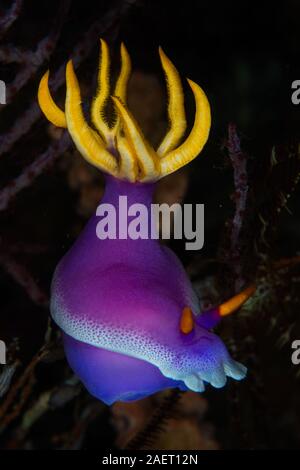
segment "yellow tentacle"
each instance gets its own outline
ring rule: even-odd
[[[117,110],[121,118],[123,125],[125,134],[130,143],[130,145],[134,151],[138,161],[142,174],[139,181],[152,181],[158,178],[159,174],[157,170],[157,157],[154,150],[146,140],[136,121],[134,119],[131,114],[118,97],[112,97]]]
[[[159,50],[162,66],[165,72],[169,95],[168,110],[170,128],[156,152],[146,140],[140,128],[126,106],[126,98],[127,86],[131,70],[131,61],[125,46],[121,43],[121,67],[112,98],[117,116],[113,125],[105,117],[106,106],[110,96],[110,62],[108,46],[105,41],[101,39],[101,54],[98,75],[98,86],[97,93],[92,105],[91,114],[92,121],[97,131],[90,127],[86,121],[81,106],[80,88],[71,61],[67,65],[66,73],[67,89],[65,112],[56,105],[51,96],[48,83],[49,71],[43,76],[39,86],[38,99],[41,108],[45,115],[54,125],[68,129],[78,149],[86,160],[107,172],[133,182],[137,181],[144,182],[154,181],[177,170],[195,158],[205,145],[209,132],[211,119],[209,103],[202,89],[194,82],[188,80],[195,98],[196,109],[194,126],[186,140],[176,148],[186,129],[186,123],[184,107],[184,101],[180,77],[175,67],[161,49]],[[115,158],[116,152],[120,158]]]
[[[161,48],[159,48],[159,52],[162,66],[164,70],[166,78],[168,91],[168,112],[170,127],[159,147],[156,153],[160,156],[163,156],[175,148],[184,134],[186,129],[186,121],[184,105],[184,97],[179,73],[173,64],[165,54]]]
[[[126,48],[122,42],[120,51],[121,53],[121,66],[120,73],[117,80],[114,92],[114,96],[117,96],[125,105],[127,100],[127,89],[128,81],[130,77],[131,69],[131,62],[130,57]],[[114,124],[110,130],[111,135],[115,136],[117,132],[120,127],[120,120],[118,112],[117,117]]]
[[[41,80],[39,85],[38,94],[38,101],[41,109],[44,114],[49,121],[56,126],[64,128],[67,128],[65,113],[57,106],[52,98],[51,93],[50,95],[48,80],[49,82],[49,69],[44,75]]]
[[[126,104],[127,90],[127,86],[131,71],[131,62],[130,57],[124,43],[121,43],[121,68],[119,76],[117,80],[114,92],[114,96],[116,96],[121,99],[122,102]]]
[[[111,174],[116,175],[117,173],[117,163],[115,159],[106,149],[102,140],[93,129],[89,127],[84,117],[81,106],[81,96],[78,81],[74,71],[72,61],[69,61],[67,65],[66,72],[67,92],[65,110],[68,129],[74,141],[76,146],[85,159],[95,166]]]
[[[93,123],[103,138],[103,139],[107,141],[110,134],[110,130],[104,114],[106,104],[109,97],[110,89],[109,79],[110,65],[109,51],[107,43],[102,39],[100,39],[101,47],[101,56],[99,61],[98,80],[97,92],[92,104],[91,109],[91,118]]]
[[[137,162],[136,156],[134,151],[125,137],[118,133],[116,139],[116,145],[120,158],[119,176],[129,181],[134,182],[137,180],[138,173]]]
[[[193,92],[196,104],[196,111],[194,125],[187,139],[177,148],[169,153],[160,160],[160,164],[161,176],[164,176],[173,172],[185,165],[195,158],[200,153],[208,138],[211,122],[210,105],[204,92],[199,85],[189,79],[188,82]]]

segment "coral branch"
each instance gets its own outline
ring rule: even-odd
[[[57,43],[70,6],[70,0],[61,3],[61,6],[56,15],[55,23],[55,27],[50,34],[41,40],[34,52],[30,51],[21,53],[23,58],[21,70],[17,72],[16,76],[12,83],[8,83],[7,98],[9,103],[16,94],[33,76],[45,60],[48,60]],[[15,51],[14,55],[19,59],[19,54]]]
[[[34,279],[27,269],[16,261],[13,258],[6,254],[0,253],[0,263],[4,268],[20,286],[22,286],[26,292],[29,298],[36,304],[42,306],[48,306],[49,301],[48,297],[44,291],[37,285]]]
[[[34,371],[36,366],[47,353],[45,346],[43,346],[39,351],[33,358],[23,373],[19,378],[14,384],[6,398],[0,408],[0,419],[1,423],[0,428],[0,434],[5,429],[7,425],[11,423],[19,414],[21,410],[26,402],[30,394],[31,389],[34,382]],[[20,391],[20,397],[17,403],[15,403],[16,397]],[[9,410],[14,403],[13,409],[10,412]]]
[[[5,365],[1,374],[0,375],[0,398],[1,398],[5,395],[9,388],[14,374],[18,365],[18,364],[17,360],[14,364],[9,365]]]
[[[80,41],[75,47],[73,53],[71,54],[74,66],[77,67],[88,57],[98,38],[113,27],[114,24],[120,21],[121,17],[134,2],[122,2],[122,7],[119,6],[106,14],[100,21],[95,22]],[[8,132],[0,136],[0,155],[10,150],[16,142],[28,132],[41,116],[41,112],[35,99],[25,113],[19,118]],[[59,69],[50,82],[51,89],[55,92],[64,83],[65,63]]]
[[[25,412],[22,420],[21,429],[18,434],[22,433],[22,437],[24,440],[25,435],[29,432],[31,427],[48,411],[63,407],[63,406],[71,401],[80,393],[81,387],[77,378],[74,377],[65,379],[62,383],[55,387],[40,394],[31,407]]]
[[[41,155],[28,166],[23,171],[19,176],[0,191],[0,211],[6,210],[10,202],[20,191],[30,186],[37,177],[44,171],[49,168],[60,155],[67,150],[71,143],[68,134],[64,133],[62,137],[57,141],[56,141]]]
[[[1,13],[0,22],[0,37],[1,37],[5,34],[15,21],[18,17],[21,10],[23,4],[23,0],[15,0],[12,4],[10,9],[9,10],[6,14]]]
[[[12,127],[7,133],[0,136],[0,155],[10,150],[12,147],[21,137],[27,133],[36,122],[41,115],[41,113],[37,103],[34,101],[22,115],[19,119],[17,119]]]
[[[232,221],[230,248],[230,259],[233,263],[233,267],[235,276],[235,290],[237,291],[241,289],[244,283],[242,276],[241,256],[240,237],[246,208],[248,191],[247,174],[247,156],[241,149],[240,141],[235,124],[229,124],[228,129],[228,137],[227,146],[234,173],[234,181],[235,191],[233,198],[235,201],[235,212]]]
[[[32,60],[34,53],[31,51],[24,51],[10,44],[11,45],[2,45],[0,49],[0,61],[6,64],[15,63],[21,64],[28,63]]]

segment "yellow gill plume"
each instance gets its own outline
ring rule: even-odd
[[[145,138],[139,126],[126,106],[126,93],[131,70],[131,61],[125,46],[121,43],[121,69],[114,89],[113,96],[110,96],[110,65],[109,50],[105,41],[101,39],[101,53],[99,65],[97,92],[91,107],[91,120],[95,129],[89,126],[85,119],[81,106],[81,97],[79,85],[71,61],[67,63],[66,72],[67,92],[64,112],[56,105],[51,96],[48,83],[49,72],[45,73],[40,82],[38,93],[38,99],[41,109],[49,121],[59,127],[67,128],[76,146],[85,159],[95,166],[112,175],[133,182],[138,181],[145,182],[158,180],[164,176],[173,172],[189,162],[197,156],[207,141],[210,127],[210,109],[208,101],[203,91],[196,83],[188,80],[196,101],[196,112],[194,125],[187,139],[178,146],[186,130],[186,124],[183,93],[180,78],[176,68],[160,48],[159,51],[161,63],[166,77],[169,98],[168,105],[169,129],[156,152]],[[106,106],[111,97],[113,102],[117,116],[111,126],[106,116]]]
[[[67,128],[67,124],[65,114],[55,103],[52,98],[49,89],[49,71],[47,71],[42,78],[39,85],[38,92],[38,101],[41,109],[44,114],[49,121],[58,127]]]

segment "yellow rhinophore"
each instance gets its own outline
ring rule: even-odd
[[[91,107],[91,119],[93,127],[88,124],[84,116],[81,105],[81,96],[78,81],[71,61],[68,62],[66,69],[66,81],[67,89],[65,105],[65,113],[56,105],[51,96],[48,83],[49,71],[42,77],[38,92],[38,99],[41,109],[49,121],[59,127],[67,128],[77,148],[86,160],[95,166],[112,175],[133,182],[139,181],[144,182],[155,181],[177,170],[191,161],[200,153],[208,138],[211,123],[210,106],[205,94],[199,85],[190,80],[188,82],[194,95],[196,106],[195,120],[191,131],[185,141],[181,142],[186,130],[186,123],[183,92],[180,77],[175,67],[159,47],[160,60],[166,77],[169,98],[168,105],[169,130],[156,151],[145,138],[140,128],[126,105],[127,86],[131,70],[131,61],[125,46],[121,43],[121,69],[112,96],[110,90],[110,65],[109,50],[105,41],[101,39],[101,53],[99,65],[97,92]],[[110,120],[107,119],[107,104],[111,98],[115,107],[116,117]]]

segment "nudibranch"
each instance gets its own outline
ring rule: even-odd
[[[62,331],[65,351],[69,363],[91,394],[108,404],[118,401],[130,401],[142,398],[163,389],[176,387],[182,390],[203,391],[206,383],[218,388],[225,386],[227,376],[239,380],[245,377],[246,368],[231,358],[221,339],[211,331],[221,318],[240,307],[253,292],[253,288],[248,288],[225,303],[209,311],[201,312],[197,298],[181,263],[174,253],[157,239],[121,237],[101,240],[97,237],[96,229],[99,218],[96,213],[90,220],[78,239],[57,266],[52,283],[51,300],[51,315]],[[118,209],[119,195],[127,196],[128,205],[140,203],[150,209],[156,181],[187,164],[200,153],[208,138],[211,120],[209,103],[203,90],[194,81],[188,80],[196,103],[194,124],[187,138],[182,142],[186,127],[183,92],[180,78],[176,68],[160,48],[159,52],[168,87],[169,130],[156,151],[147,140],[126,105],[126,91],[131,69],[131,61],[125,46],[121,44],[121,61],[120,72],[111,96],[110,91],[110,62],[108,46],[102,39],[97,93],[91,107],[91,125],[85,119],[81,105],[81,93],[72,62],[68,62],[66,69],[66,98],[64,111],[55,104],[48,88],[48,71],[41,80],[38,93],[39,104],[46,117],[55,125],[68,130],[78,150],[87,161],[103,171],[106,177],[105,192],[101,204],[109,203]],[[111,99],[114,106],[114,117],[107,119],[107,104]]]

